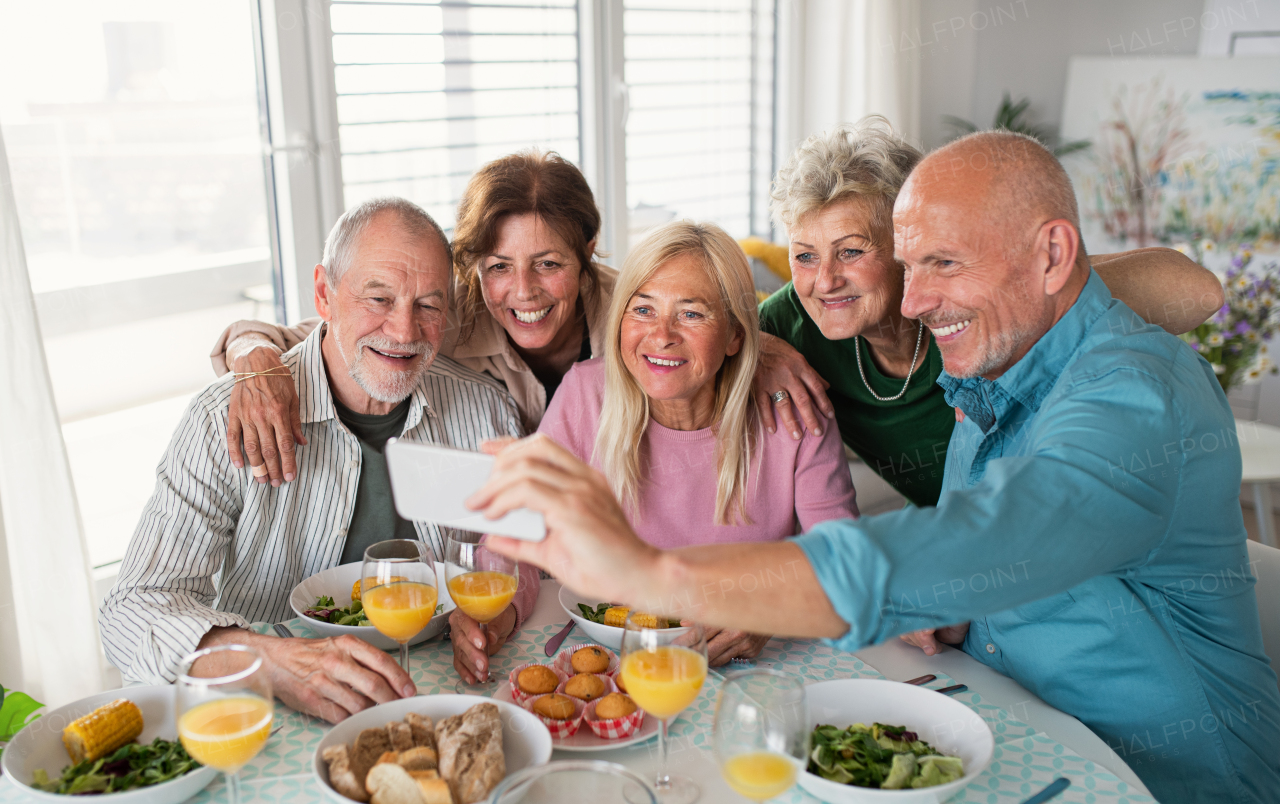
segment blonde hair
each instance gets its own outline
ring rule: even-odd
[[[693,255],[719,287],[721,304],[732,325],[743,335],[742,346],[735,355],[727,356],[714,380],[716,388],[713,424],[717,443],[717,491],[715,525],[730,524],[734,517],[746,525],[751,523],[744,504],[752,457],[761,426],[752,399],[752,383],[760,355],[760,334],[753,278],[746,257],[734,239],[716,224],[676,221],[656,229],[632,249],[618,275],[609,311],[605,349],[606,384],[594,455],[618,498],[633,512],[637,512],[638,490],[643,480],[638,449],[650,419],[649,400],[636,379],[628,371],[622,359],[621,324],[633,296],[664,264],[681,255]]]
[[[853,125],[841,125],[830,131],[811,136],[801,144],[777,173],[771,191],[771,209],[776,220],[789,232],[806,215],[847,199],[858,198],[869,204],[874,239],[888,241],[876,245],[892,245],[892,209],[898,193],[909,174],[922,157],[920,151],[896,135],[886,119],[878,115],[869,115]]]

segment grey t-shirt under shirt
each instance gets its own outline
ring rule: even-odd
[[[347,408],[335,398],[334,402],[338,417],[360,441],[362,465],[355,504],[341,560],[343,564],[362,561],[366,548],[378,542],[393,539],[417,539],[417,532],[412,523],[399,516],[394,507],[386,461],[383,452],[387,440],[401,435],[408,415],[411,399],[407,398],[385,415],[360,414]]]

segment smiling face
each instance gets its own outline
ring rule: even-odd
[[[623,364],[649,398],[654,417],[663,425],[684,424],[678,429],[696,429],[686,414],[694,410],[694,419],[705,418],[715,406],[715,378],[726,358],[739,352],[744,337],[724,307],[719,286],[696,256],[683,253],[667,261],[631,297],[621,323],[620,341]],[[710,425],[699,421],[699,428]]]
[[[981,188],[965,187],[962,182],[916,181],[912,178],[900,193],[894,211],[896,255],[907,266],[902,314],[922,321],[930,329],[943,357],[946,372],[960,378],[981,376],[993,379],[1009,368],[1047,327],[1052,314],[1042,289],[1037,287],[1031,266],[1012,256],[1007,244],[1019,234],[985,217]]]
[[[902,295],[902,270],[895,264],[892,248],[887,245],[891,233],[873,231],[868,202],[855,198],[837,202],[803,217],[790,233],[790,252],[793,286],[802,305],[828,340],[843,340],[860,334],[873,335],[882,328],[888,337]]]
[[[317,309],[330,328],[321,345],[332,388],[341,403],[361,413],[384,413],[408,396],[434,359],[443,334],[450,262],[443,244],[433,237],[416,235],[406,229],[395,212],[385,212],[373,220],[358,238],[351,264],[334,287],[329,287],[323,267],[317,266],[315,280]]]
[[[569,245],[537,216],[530,213],[508,216],[499,224],[497,241],[493,253],[482,258],[478,267],[483,297],[488,310],[507,332],[513,344],[526,351],[537,352],[556,348],[564,339],[572,334],[580,288],[581,266]]]

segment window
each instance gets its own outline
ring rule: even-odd
[[[626,188],[633,240],[647,229],[674,217],[716,221],[736,237],[769,232],[768,189],[773,170],[773,105],[774,3],[770,0],[625,0],[624,25],[625,77],[630,101],[626,121]]]
[[[338,0],[331,5],[332,40],[344,196],[347,207],[375,195],[398,194],[421,204],[446,230],[453,225],[457,203],[472,173],[486,162],[516,150],[535,146],[556,151],[572,162],[579,159],[577,7],[574,0],[408,3]]]
[[[336,0],[298,0],[319,23],[305,47],[280,44],[278,74],[312,72],[311,91],[332,78],[332,95],[312,102],[333,107],[300,114],[271,134],[281,152],[300,142],[319,142],[320,162],[330,158],[332,179],[317,192],[298,192],[280,202],[290,210],[281,220],[315,221],[283,245],[284,277],[295,276],[298,314],[305,314],[317,244],[341,210],[369,197],[395,193],[420,203],[448,230],[455,220],[456,205],[473,171],[490,160],[529,146],[554,150],[580,166],[592,184],[604,217],[602,245],[615,265],[624,258],[629,244],[650,228],[678,216],[715,221],[735,236],[769,235],[768,190],[774,167],[776,0]],[[331,209],[315,199],[326,193],[342,200]],[[322,153],[328,140],[340,143],[330,157]],[[292,91],[300,110],[305,90]],[[332,60],[313,58],[322,49]]]
[[[154,487],[156,465],[191,394],[213,379],[207,356],[216,333],[237,317],[272,315],[271,269],[250,18],[244,5],[81,0],[73,3],[1,3],[0,53],[0,113],[35,299],[92,563],[107,568],[122,557],[144,503]]]

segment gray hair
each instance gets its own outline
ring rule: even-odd
[[[367,227],[384,212],[394,213],[407,231],[415,237],[433,237],[441,243],[446,253],[447,262],[452,269],[452,251],[450,243],[438,223],[421,207],[404,198],[391,196],[369,199],[347,210],[334,225],[325,241],[322,262],[327,280],[331,286],[336,287],[351,265],[361,236]]]
[[[898,193],[909,174],[922,157],[921,151],[896,135],[888,121],[880,115],[869,115],[855,124],[843,124],[829,131],[811,136],[801,144],[777,173],[771,191],[771,210],[777,222],[790,231],[805,216],[848,198],[862,198],[870,204],[876,236],[892,242],[892,209]]]

